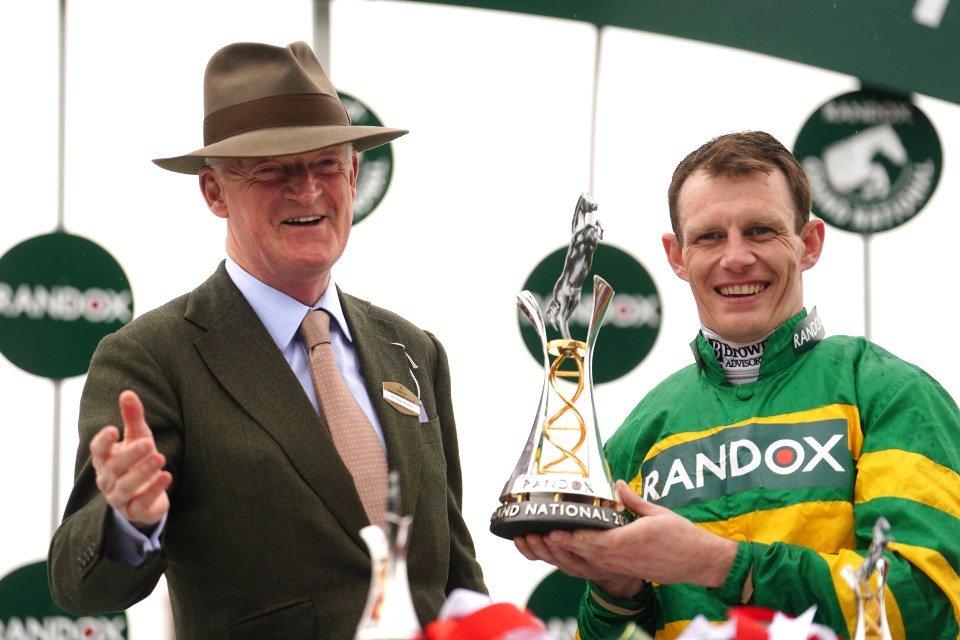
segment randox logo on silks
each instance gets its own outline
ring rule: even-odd
[[[569,319],[571,337],[576,340],[585,341],[593,307],[593,275],[598,275],[610,283],[616,293],[609,304],[596,345],[592,366],[594,384],[615,380],[630,372],[649,354],[658,336],[661,323],[661,302],[656,286],[646,269],[628,253],[601,242],[595,251],[589,274],[584,278],[580,300]],[[568,248],[565,246],[548,255],[534,269],[521,289],[530,291],[544,313],[553,295],[554,287],[563,270]],[[518,310],[517,319],[524,342],[530,354],[540,365],[544,361],[541,343],[536,331],[523,313]],[[547,327],[548,341],[562,336],[548,322]]]
[[[120,266],[108,252],[90,240],[61,232],[30,238],[15,246],[0,258],[0,351],[16,366],[35,375],[57,380],[86,373],[94,350],[101,339],[129,322],[133,316],[133,299],[127,278]]]
[[[677,443],[645,460],[640,467],[643,479],[642,498],[673,509],[761,487],[768,490],[806,488],[844,488],[852,485],[853,463],[848,444],[848,422],[840,417],[799,423],[751,423],[710,432],[703,437]]]
[[[356,224],[368,216],[382,202],[392,177],[393,165],[392,142],[359,153],[359,169],[357,179],[357,192],[353,207],[353,224]],[[384,126],[377,116],[363,103],[349,94],[338,92],[340,99],[348,113],[352,124],[358,126]]]
[[[121,612],[88,616],[75,616],[64,611],[53,602],[47,582],[46,561],[40,561],[15,570],[0,580],[0,639],[21,640],[45,639],[120,640],[127,638],[127,615]]]
[[[939,181],[942,167],[942,150],[936,130],[924,114],[905,97],[873,90],[860,90],[833,98],[818,109],[805,123],[797,138],[794,153],[808,175],[813,195],[813,211],[826,222],[841,229],[864,234],[885,231],[900,225],[914,217],[929,201]]]

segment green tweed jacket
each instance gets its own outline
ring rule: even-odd
[[[208,640],[221,638],[352,639],[368,595],[372,563],[358,531],[369,524],[351,479],[325,427],[281,353],[222,265],[198,289],[138,318],[102,341],[93,357],[81,400],[76,480],[63,520],[51,543],[48,562],[50,590],[60,606],[77,615],[123,610],[148,596],[165,575],[178,640]],[[458,587],[486,592],[470,534],[461,515],[461,474],[446,354],[437,339],[396,315],[341,292],[341,302],[357,348],[361,368],[384,431],[390,469],[400,471],[403,512],[413,517],[408,549],[409,583],[421,625],[435,618],[449,591]],[[87,448],[93,435],[107,424],[122,425],[116,400],[123,389],[134,389],[144,402],[147,421],[175,479],[169,491],[171,506],[160,552],[135,570],[108,559],[104,544],[110,510],[97,488]],[[416,375],[428,422],[401,413],[383,401],[382,382],[400,382],[413,389],[411,375]]]

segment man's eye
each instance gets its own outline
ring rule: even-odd
[[[702,234],[697,237],[697,240],[702,242],[711,241],[715,240],[719,238],[719,233],[715,232],[708,232]]]
[[[748,233],[748,235],[758,236],[768,234],[773,232],[773,229],[769,227],[758,226],[751,229]]]
[[[339,166],[339,164],[336,160],[332,159],[325,159],[312,164],[312,169],[321,173],[329,173],[336,170]]]

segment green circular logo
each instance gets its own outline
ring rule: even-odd
[[[393,163],[392,144],[388,143],[359,153],[360,165],[357,178],[357,193],[353,208],[353,224],[357,224],[371,213],[380,203],[384,197],[392,177]],[[364,104],[350,95],[338,92],[340,98],[349,115],[352,124],[359,126],[384,126],[378,117]]]
[[[115,640],[127,637],[127,617],[123,612],[78,617],[65,612],[54,603],[47,582],[47,562],[41,561],[15,570],[0,580],[0,638],[81,638],[85,640]]]
[[[659,333],[661,317],[661,302],[654,282],[643,266],[628,253],[604,243],[599,243],[594,254],[590,273],[584,278],[580,300],[569,319],[570,332],[573,339],[585,341],[593,309],[593,274],[598,275],[608,282],[615,291],[614,297],[609,303],[597,340],[592,366],[593,382],[597,384],[614,380],[630,372],[649,354]],[[563,247],[548,255],[531,273],[523,287],[531,293],[544,314],[552,297],[555,283],[563,271],[568,247]],[[518,322],[525,345],[538,363],[543,363],[542,345],[535,329],[523,313],[518,310]],[[547,323],[547,340],[561,338],[560,333]]]
[[[794,153],[808,174],[813,194],[813,211],[826,222],[841,229],[864,234],[885,231],[905,223],[919,212],[930,199],[939,181],[942,167],[942,151],[938,135],[927,117],[905,97],[873,90],[860,90],[836,97],[822,106],[809,118],[798,135]]]
[[[0,257],[0,350],[13,364],[33,374],[57,380],[85,373],[97,344],[104,336],[117,330],[133,318],[132,294],[125,273],[110,254],[90,240],[61,232],[29,238]]]

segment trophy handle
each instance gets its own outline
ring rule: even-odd
[[[593,355],[599,332],[602,326],[603,319],[616,291],[605,279],[598,275],[593,275],[594,289],[594,305],[586,341],[587,364],[589,369],[588,374],[588,382],[591,387],[589,393],[591,405],[595,402],[592,388],[593,382],[593,365],[594,359]],[[614,482],[605,456],[601,456],[600,460],[604,476],[613,493],[613,500],[618,511],[623,508],[614,486]],[[596,406],[591,406],[594,423],[595,442],[600,446],[602,442],[599,425],[596,421]]]
[[[586,341],[588,362],[593,363],[593,352],[602,323],[609,304],[615,292],[608,282],[598,275],[594,275],[594,307]]]
[[[879,619],[880,635],[881,640],[892,640],[892,636],[887,618],[885,604],[885,589],[890,562],[885,557],[877,561],[877,594]]]
[[[547,409],[549,369],[549,362],[545,322],[541,311],[535,299],[530,291],[524,290],[517,294],[517,305],[531,323],[540,339],[543,358],[544,377],[539,405],[528,439],[514,471],[505,484],[501,494],[501,500],[505,500],[510,495],[513,484],[517,477],[527,471],[535,450],[539,450],[539,443],[536,437],[544,420]]]
[[[854,592],[856,600],[857,613],[855,629],[853,634],[850,640],[865,640],[866,636],[865,625],[864,596],[861,590],[859,578],[851,566],[845,566],[840,571],[841,575]]]
[[[530,290],[524,290],[517,294],[517,305],[531,323],[541,340],[542,350],[544,354],[544,366],[548,367],[548,361],[546,355],[546,336],[545,321],[538,305]]]

